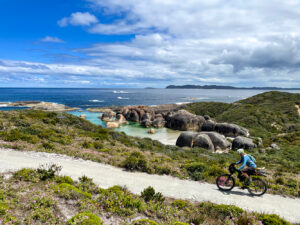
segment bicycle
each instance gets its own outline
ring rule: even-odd
[[[250,184],[246,186],[246,187],[251,195],[256,196],[261,196],[266,193],[267,189],[267,183],[262,179],[257,176],[262,176],[266,177],[266,172],[260,170],[256,170],[254,174],[248,174],[250,180]],[[229,166],[229,170],[230,174],[224,174],[219,176],[216,180],[216,184],[219,189],[223,191],[230,191],[234,188],[235,184],[235,179],[233,176],[237,171],[241,176],[241,171],[240,171],[235,168],[235,164],[234,163]],[[250,177],[253,176],[254,175],[254,177]]]

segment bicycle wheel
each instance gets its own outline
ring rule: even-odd
[[[248,187],[248,190],[251,195],[256,196],[261,196],[266,193],[267,189],[267,185],[265,181],[259,178],[252,178],[252,181]]]
[[[216,184],[219,189],[223,191],[228,191],[232,190],[235,185],[235,181],[233,177],[231,175],[225,174],[224,175],[220,175],[216,180]]]

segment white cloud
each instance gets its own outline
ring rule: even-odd
[[[40,41],[45,42],[60,43],[66,43],[64,41],[56,37],[47,36],[41,39],[40,40]]]
[[[69,26],[67,25],[80,26],[90,26],[90,25],[98,22],[98,19],[93,15],[88,12],[75,12],[77,13],[72,13],[70,17],[65,17],[58,21],[58,25],[62,27]]]

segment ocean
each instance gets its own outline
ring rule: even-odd
[[[43,101],[64,104],[68,106],[81,108],[80,111],[67,112],[77,116],[85,114],[88,120],[95,124],[105,127],[105,123],[98,118],[102,114],[86,111],[86,108],[114,106],[141,105],[183,104],[184,103],[204,101],[233,102],[264,92],[263,90],[250,90],[196,89],[100,89],[62,88],[0,88],[0,110],[9,110],[22,109],[24,108],[6,107],[5,102],[24,101]],[[132,123],[120,127],[115,130],[122,131],[131,136],[146,137],[161,141],[161,143],[174,145],[181,132],[164,128],[156,129],[156,134],[148,134],[148,129],[142,127],[137,123]],[[296,93],[300,93],[300,91],[292,91],[288,90],[288,92]]]

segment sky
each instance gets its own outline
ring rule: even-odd
[[[80,0],[0,0],[0,87],[61,87],[106,88],[114,87],[133,88],[153,87],[160,88],[170,85],[183,85],[187,84],[204,85],[230,85],[240,87],[275,87],[300,88],[300,0],[248,0]]]

